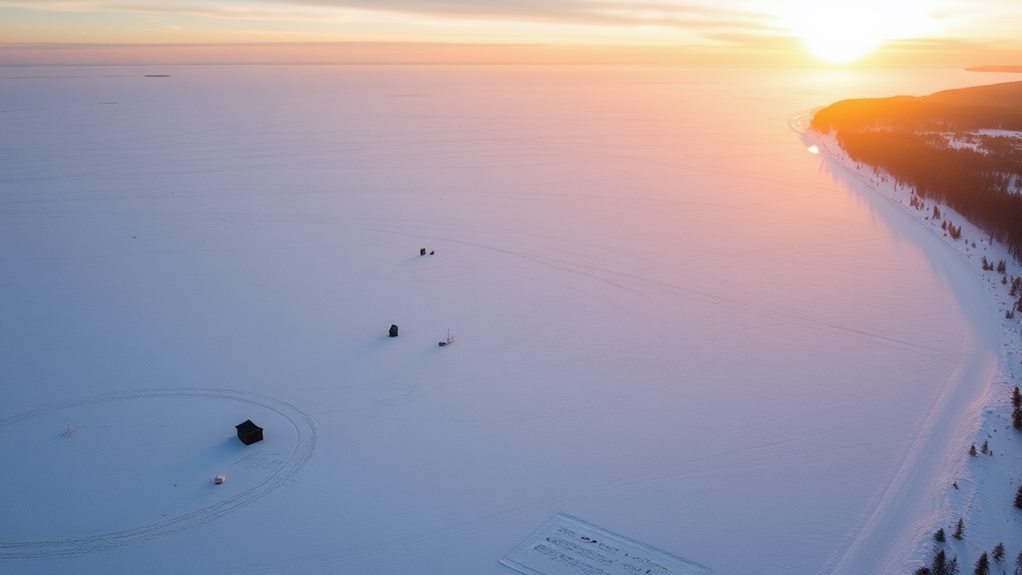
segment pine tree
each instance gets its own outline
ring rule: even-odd
[[[990,452],[989,445],[987,440],[986,439],[981,447],[981,451],[983,454],[987,454]]]
[[[1013,411],[1013,427],[1016,429],[1022,430],[1022,408],[1015,408]]]
[[[1020,552],[1016,560],[1015,570],[1014,571],[1014,575],[1022,575],[1022,552]]]
[[[934,575],[948,575],[947,567],[947,563],[945,551],[939,550],[935,555],[932,561],[930,572]]]
[[[974,575],[989,575],[990,571],[989,558],[987,553],[983,552],[979,559],[976,563],[974,571]]]
[[[1006,263],[1004,259],[1001,259],[998,264],[997,268],[997,272],[1004,274],[1006,273]]]
[[[958,564],[957,555],[948,562],[948,575],[959,575],[959,568]]]
[[[1012,393],[1012,404],[1015,409],[1022,408],[1022,393],[1020,393],[1019,387],[1015,386]]]
[[[952,536],[960,540],[964,538],[964,522],[963,518],[960,518],[956,526],[956,529]]]
[[[946,555],[944,550],[939,550],[934,556],[930,570],[933,575],[947,575],[947,564]]]
[[[1021,484],[1016,495],[1014,503],[1016,507],[1022,509],[1022,486]]]
[[[977,455],[977,451],[975,446],[976,445],[972,444],[969,451],[969,455],[974,457]]]
[[[1004,558],[1005,552],[1005,548],[1002,542],[997,544],[992,551],[991,556],[994,560],[1000,562]]]
[[[943,544],[946,540],[945,533],[943,529],[944,528],[939,528],[934,535],[934,539],[938,542]]]

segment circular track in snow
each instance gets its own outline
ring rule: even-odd
[[[5,462],[6,471],[0,477],[9,499],[6,530],[0,530],[0,560],[26,560],[78,555],[138,543],[201,525],[264,497],[299,472],[315,451],[317,432],[311,417],[290,403],[247,392],[228,390],[140,390],[121,392],[49,405],[35,410],[0,419],[0,436],[13,461]],[[232,427],[247,415],[270,424],[265,442],[245,448],[233,435]],[[231,471],[226,485],[213,487],[211,469]]]

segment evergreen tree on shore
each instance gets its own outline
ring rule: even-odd
[[[990,571],[989,558],[987,553],[983,552],[979,559],[977,561],[974,571],[974,575],[989,575]]]
[[[961,230],[961,225],[956,226],[953,224],[948,224],[948,233],[951,238],[957,240],[961,238],[962,231]]]
[[[934,575],[947,575],[947,565],[946,554],[944,550],[940,550],[935,555],[932,561],[930,572]]]
[[[1004,558],[1005,552],[1005,548],[1003,543],[998,543],[994,548],[991,553],[991,557],[996,561],[1000,562]]]

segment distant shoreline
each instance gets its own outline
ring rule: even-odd
[[[1022,148],[1018,144],[1022,131],[1022,82],[1014,81],[943,91],[920,97],[902,96],[842,100],[817,111],[811,121],[812,130],[832,135],[853,160],[883,171],[899,182],[913,187],[920,199],[935,201],[952,208],[981,228],[985,234],[1006,245],[1013,258],[1022,264],[1022,230],[1017,226],[1022,217]]]
[[[964,70],[974,72],[986,72],[1009,73],[1022,73],[1022,65],[982,65],[980,66],[968,67]]]

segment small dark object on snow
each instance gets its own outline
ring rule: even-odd
[[[399,333],[399,329],[397,325],[392,324],[389,329],[389,337],[398,337]]]
[[[429,255],[435,255],[435,250],[430,250],[429,253]]]
[[[956,480],[955,482],[954,480],[953,485],[954,489],[958,490],[959,488],[959,487]]]
[[[453,343],[454,339],[452,335],[450,334],[450,330],[448,330],[448,334],[445,340],[442,340],[438,342],[439,347],[444,347],[449,345]]]
[[[238,438],[246,445],[250,445],[263,440],[263,429],[255,424],[251,420],[247,420],[236,426]]]
[[[426,248],[420,248],[420,256],[422,256],[426,255],[427,251]]]

